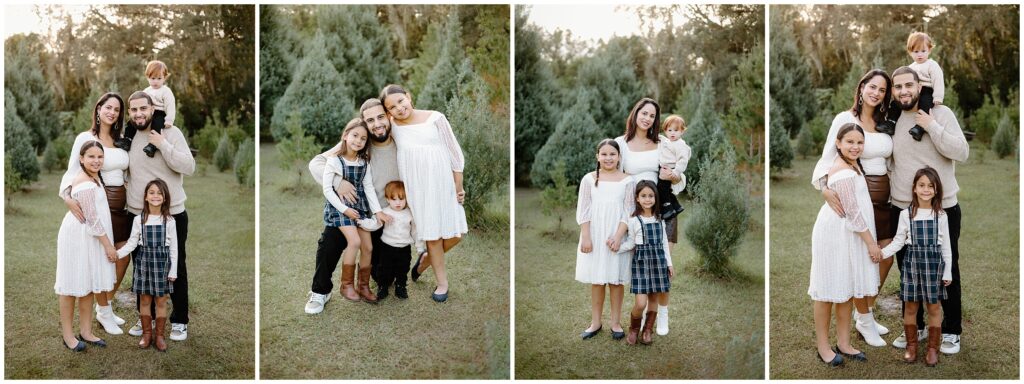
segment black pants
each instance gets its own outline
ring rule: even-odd
[[[925,113],[929,113],[931,108],[934,107],[934,103],[933,96],[934,91],[932,87],[924,86],[921,90],[919,96],[918,105],[918,109],[925,112]]]
[[[672,182],[668,180],[663,180],[659,179],[657,182],[657,186],[658,200],[663,208],[667,204],[674,209],[678,209],[679,205],[677,198],[672,192]]]
[[[170,315],[170,322],[174,323],[189,324],[188,312],[189,308],[188,299],[188,278],[186,262],[186,244],[188,228],[188,219],[187,210],[179,214],[172,215],[175,221],[177,242],[177,277],[173,284],[173,291],[170,295],[172,306],[172,311]],[[151,301],[151,313],[155,318],[156,312],[156,300]],[[139,310],[139,296],[137,293],[136,309]],[[133,267],[138,267],[137,264]]]
[[[411,246],[409,245],[402,247],[394,247],[381,241],[379,246],[375,246],[373,253],[379,264],[374,268],[379,268],[377,282],[379,286],[388,286],[392,284],[405,286],[407,283],[411,259]]]
[[[958,244],[961,228],[961,210],[958,204],[944,210],[948,221],[952,253],[952,265],[951,269],[952,283],[946,287],[947,299],[940,302],[943,310],[942,333],[961,335],[962,331],[961,278],[958,262],[959,258]],[[924,329],[924,315],[925,305],[920,305],[915,318],[919,329]],[[902,262],[906,252],[905,248],[896,254],[898,267],[902,276]],[[899,220],[899,208],[893,206],[895,221]],[[901,308],[905,308],[905,303],[903,303]]]
[[[383,283],[382,278],[380,275],[382,269],[381,262],[382,258],[378,256],[380,254],[379,250],[386,244],[381,241],[381,237],[383,233],[383,226],[375,231],[371,232],[371,241],[373,249],[371,253],[371,276],[374,282],[379,286]]]
[[[347,246],[347,241],[342,233],[337,227],[325,226],[318,242],[318,246],[316,254],[316,265],[311,288],[312,291],[319,294],[329,294],[333,288],[332,277],[344,250]]]
[[[159,133],[164,127],[166,119],[166,115],[165,111],[159,110],[154,110],[150,126],[154,131]],[[132,124],[130,123],[125,125],[123,136],[128,139],[134,139],[137,132],[137,128]]]

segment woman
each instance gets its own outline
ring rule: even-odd
[[[445,302],[448,296],[449,286],[445,264],[445,253],[460,242],[462,235],[469,231],[462,203],[464,199],[463,178],[464,158],[460,147],[445,116],[439,112],[414,109],[411,96],[402,86],[392,84],[385,87],[381,92],[380,99],[392,121],[392,132],[397,148],[399,174],[406,187],[408,204],[416,226],[418,239],[426,242],[428,256],[417,262],[417,266],[428,259],[437,279],[437,286],[432,293],[432,299],[437,302]]]
[[[874,223],[880,248],[886,246],[894,237],[896,228],[892,224],[889,199],[890,187],[887,172],[893,148],[892,137],[877,130],[878,124],[884,122],[890,99],[891,79],[887,73],[878,69],[873,69],[862,76],[855,91],[853,105],[850,109],[839,114],[834,119],[825,143],[822,155],[815,168],[812,178],[814,187],[823,191],[829,204],[838,213],[842,212],[834,193],[827,186],[827,174],[837,154],[834,143],[840,127],[848,123],[852,123],[862,127],[865,137],[864,148],[860,158],[871,197],[874,214]],[[873,311],[876,296],[871,296],[854,300],[856,327],[868,344],[876,347],[887,345],[880,335],[886,334],[890,331],[875,321]],[[881,260],[879,271],[879,287],[884,283],[892,263],[892,258]]]
[[[660,166],[658,149],[660,120],[660,107],[655,100],[648,98],[642,98],[634,106],[626,120],[625,134],[615,139],[621,148],[622,166],[623,171],[633,176],[636,182],[647,180],[657,183],[658,179],[670,181],[675,184],[681,181],[682,177],[671,169]],[[668,312],[669,294],[660,295],[657,309],[656,332],[660,335],[668,334]],[[665,222],[670,248],[677,242],[677,216]]]
[[[127,240],[130,234],[132,220],[126,209],[125,171],[128,167],[128,152],[116,147],[114,143],[121,138],[121,133],[124,126],[124,102],[117,93],[109,92],[102,95],[95,104],[92,116],[90,129],[79,134],[76,138],[69,156],[69,166],[62,179],[58,194],[80,222],[84,220],[81,209],[70,196],[71,185],[76,176],[82,171],[77,153],[86,142],[97,141],[103,145],[104,160],[100,175],[103,181],[112,224],[112,233],[115,247],[120,248]],[[119,326],[126,322],[114,314],[111,303],[129,264],[131,258],[121,258],[116,263],[116,279],[112,290],[96,295],[96,318],[108,334],[117,335],[124,333]]]

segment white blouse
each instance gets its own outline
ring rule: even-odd
[[[899,218],[899,224],[895,236],[890,244],[882,249],[883,257],[888,258],[900,251],[906,245],[912,242],[910,228],[909,209],[905,209],[901,211]],[[944,263],[943,280],[952,280],[951,274],[952,260],[952,251],[947,214],[940,214],[938,218],[939,243],[942,254],[942,259]],[[914,220],[932,220],[934,212],[930,209],[922,209],[918,208]]]
[[[177,252],[176,225],[173,217],[167,217],[165,228],[165,246],[169,246],[169,251],[171,263],[168,278],[176,278],[177,258]],[[144,234],[141,222],[142,215],[134,216],[131,233],[127,241],[117,252],[119,258],[124,258],[136,249],[143,242],[142,238]],[[148,215],[146,225],[159,225],[164,224],[162,215]]]
[[[660,169],[659,156],[659,151],[657,148],[646,151],[631,151],[623,135],[614,139],[619,144],[621,156],[621,170],[633,176],[636,181],[647,180],[657,183]]]
[[[129,161],[128,153],[122,149],[114,147],[104,147],[104,162],[100,172],[104,186],[123,186],[125,182],[125,173],[128,169]],[[79,153],[83,145],[89,141],[99,141],[98,137],[94,136],[90,130],[79,134],[76,138],[69,155],[67,172],[64,174],[59,188],[58,195],[63,198],[67,189],[71,186],[76,176],[82,172]]]
[[[620,252],[627,251],[634,249],[636,245],[640,245],[644,244],[644,236],[642,224],[650,224],[657,221],[656,217],[634,216],[622,221],[627,227],[627,235],[620,247]],[[672,268],[672,261],[667,234],[665,230],[665,224],[663,221],[662,239],[662,243],[668,266]]]

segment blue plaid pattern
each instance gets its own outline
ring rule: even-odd
[[[641,223],[644,239],[644,244],[639,244],[635,247],[631,265],[631,283],[630,292],[634,294],[643,294],[669,292],[670,284],[667,256],[664,251],[663,235],[664,229],[664,223],[660,220],[653,223]],[[636,220],[640,220],[637,216]]]
[[[947,298],[946,289],[942,282],[942,277],[944,266],[942,259],[941,249],[938,243],[938,221],[936,217],[928,220],[911,220],[911,241],[906,247],[906,255],[903,260],[900,297],[904,301],[919,302],[924,301],[933,305]]]
[[[348,182],[353,184],[357,193],[358,200],[354,205],[348,204],[350,208],[355,209],[359,214],[361,219],[370,218],[368,201],[362,184],[366,169],[366,163],[359,166],[350,166],[346,164],[344,160],[339,158],[341,164],[344,171],[343,178]],[[324,225],[332,227],[353,226],[357,225],[356,221],[350,219],[328,202],[325,202],[324,211]]]
[[[143,241],[135,253],[134,260],[132,291],[138,294],[144,294],[156,296],[162,296],[173,292],[173,285],[167,281],[170,270],[170,247],[166,245],[166,227],[163,223],[158,225],[143,225]]]

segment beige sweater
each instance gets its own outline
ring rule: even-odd
[[[948,107],[939,105],[931,109],[931,114],[934,119],[933,123],[925,127],[927,134],[920,142],[916,141],[907,133],[915,124],[914,116],[916,112],[904,111],[896,124],[896,133],[893,137],[893,143],[891,179],[891,203],[905,210],[909,205],[912,197],[913,178],[917,170],[927,165],[933,168],[938,172],[943,187],[942,208],[949,208],[957,204],[957,194],[959,188],[955,175],[955,162],[963,162],[968,159],[969,147],[957,119]]]
[[[145,187],[148,182],[157,178],[164,180],[168,186],[171,205],[170,214],[179,214],[185,211],[184,203],[187,198],[183,188],[183,177],[194,173],[196,164],[185,138],[180,129],[173,126],[160,131],[165,140],[158,146],[158,150],[152,159],[144,153],[143,149],[149,142],[149,135],[152,130],[138,131],[131,145],[129,153],[129,162],[128,175],[126,180],[127,200],[127,209],[134,214],[139,215],[144,205]]]
[[[933,101],[941,104],[944,99],[944,78],[942,69],[936,61],[929,59],[922,64],[912,63],[908,66],[917,72],[922,86],[928,86],[933,88]]]
[[[173,125],[176,115],[176,103],[174,95],[170,88],[165,85],[158,89],[150,87],[145,88],[143,91],[151,96],[155,109],[164,111],[166,115],[165,120],[165,125],[169,124]]]

